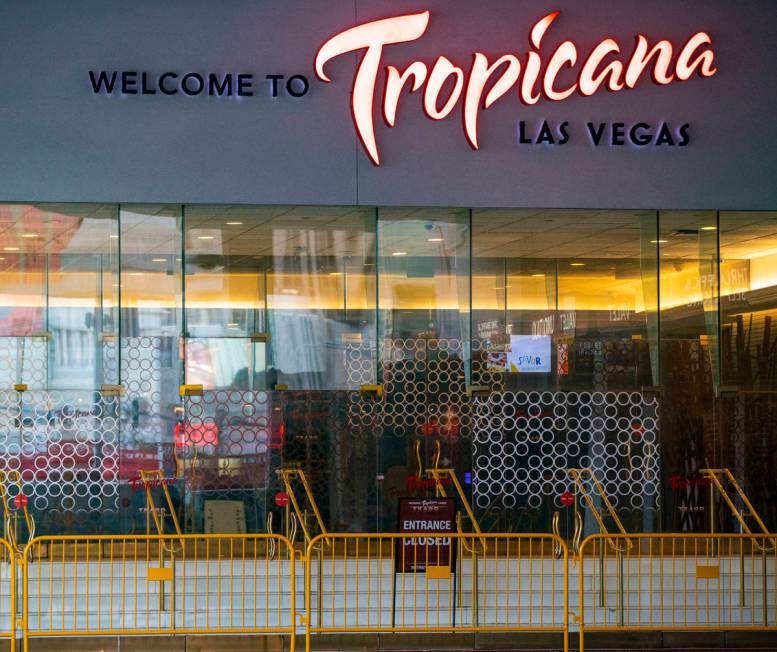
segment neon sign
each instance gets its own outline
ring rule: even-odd
[[[518,85],[518,97],[524,104],[533,105],[544,99],[557,102],[566,100],[574,94],[591,96],[603,90],[617,92],[635,87],[648,70],[654,83],[664,85],[687,80],[694,76],[711,77],[717,73],[711,36],[703,31],[695,32],[677,51],[669,40],[660,40],[652,45],[645,36],[638,34],[631,53],[626,55],[618,41],[606,37],[582,58],[576,44],[566,39],[547,58],[541,51],[543,37],[560,14],[557,10],[534,23],[529,38],[531,48],[521,60],[517,54],[507,53],[491,61],[481,52],[474,52],[468,72],[441,54],[431,67],[421,61],[414,61],[402,70],[387,64],[382,103],[383,119],[389,127],[395,126],[399,101],[405,91],[412,93],[423,90],[423,111],[432,120],[444,120],[461,102],[465,137],[474,150],[478,150],[478,121],[481,114]],[[384,46],[415,41],[427,31],[431,12],[423,11],[369,22],[357,25],[333,36],[322,45],[315,58],[315,73],[324,83],[332,81],[325,71],[326,63],[339,56],[361,50],[365,51],[354,77],[351,106],[356,131],[369,157],[375,165],[381,165],[373,118],[377,83]],[[574,81],[562,84],[559,79],[563,72],[577,71]]]

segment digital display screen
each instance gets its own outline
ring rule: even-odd
[[[487,363],[489,368],[501,370],[511,373],[551,373],[551,336],[511,335],[509,347],[504,351],[496,352],[489,352]]]

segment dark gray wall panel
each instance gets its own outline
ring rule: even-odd
[[[777,208],[777,122],[772,118],[777,101],[777,6],[773,0],[554,0],[424,0],[258,0],[78,1],[36,0],[0,3],[0,201],[200,202],[565,207],[770,209]],[[474,50],[493,57],[512,51],[525,58],[531,24],[554,9],[563,12],[547,33],[543,47],[546,58],[559,41],[570,37],[584,52],[606,36],[614,36],[628,52],[637,33],[681,43],[696,30],[706,30],[713,36],[719,73],[714,77],[659,87],[646,80],[634,90],[523,106],[514,91],[481,116],[481,151],[473,152],[464,137],[460,111],[436,124],[422,115],[420,93],[402,97],[397,126],[389,130],[375,114],[383,165],[374,167],[363,151],[352,126],[349,99],[356,58],[351,54],[329,63],[330,85],[313,79],[313,57],[325,38],[358,22],[429,8],[432,13],[429,29],[417,42],[386,47],[383,62],[403,66],[416,57],[431,63],[441,53],[468,69]],[[243,100],[152,96],[105,97],[92,95],[86,72],[91,68],[256,73],[257,96]],[[592,147],[583,128],[586,121],[691,123],[692,144],[684,148]],[[559,147],[521,145],[516,142],[517,121],[533,123],[570,120],[571,142]],[[311,92],[303,98],[268,98],[264,75],[306,73],[312,80]]]

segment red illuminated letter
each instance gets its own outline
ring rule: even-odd
[[[656,58],[653,66],[652,77],[656,84],[666,85],[673,81],[674,75],[670,72],[673,49],[671,43],[666,40],[660,41],[648,51],[648,40],[642,35],[638,35],[636,46],[628,65],[625,76],[625,85],[633,89],[652,58]]]
[[[398,105],[400,95],[407,81],[412,77],[411,93],[417,91],[422,85],[426,79],[427,75],[427,68],[425,64],[419,61],[415,61],[401,74],[395,66],[387,66],[387,78],[384,96],[384,119],[391,128],[395,125]]]
[[[698,68],[699,72],[702,77],[711,77],[718,71],[714,64],[714,53],[711,49],[707,49],[700,53],[696,58],[691,61],[691,57],[698,49],[704,45],[711,45],[712,41],[709,35],[704,32],[698,32],[690,38],[678,55],[678,59],[676,65],[676,74],[678,78],[684,81],[690,78]]]
[[[546,70],[544,78],[543,89],[545,96],[549,99],[555,101],[561,101],[567,98],[574,93],[577,88],[577,82],[564,91],[556,91],[554,87],[555,80],[563,66],[567,65],[570,69],[576,64],[577,58],[577,50],[575,45],[570,41],[565,41],[558,47],[550,61]]]
[[[429,117],[436,120],[440,120],[446,117],[452,111],[462,92],[464,81],[464,74],[462,69],[454,65],[446,57],[441,56],[436,61],[429,76],[426,86],[424,97],[424,110]],[[438,99],[443,86],[449,77],[454,77],[454,86],[448,99],[442,109],[438,109]]]
[[[616,41],[612,39],[604,39],[591,53],[587,59],[580,73],[579,86],[580,93],[585,96],[590,96],[597,92],[608,77],[607,88],[612,91],[621,91],[624,85],[620,78],[623,74],[623,64],[619,61],[613,61],[608,64],[597,75],[597,70],[604,59],[607,55],[620,53],[620,49]]]
[[[548,28],[558,16],[561,13],[557,11],[545,16],[534,25],[530,33],[530,40],[536,51],[531,51],[527,54],[527,58],[522,81],[520,95],[523,102],[528,105],[532,105],[537,103],[542,95],[538,92],[535,92],[534,89],[540,73],[541,65],[541,58],[538,51],[540,50],[542,40]]]
[[[478,133],[477,122],[481,106],[487,109],[515,85],[519,77],[521,66],[519,60],[513,55],[504,55],[489,66],[486,55],[479,53],[475,53],[468,81],[464,104],[464,121],[466,137],[474,149],[478,149]],[[506,68],[489,92],[484,103],[482,97],[485,87],[491,77],[499,68],[506,64]]]
[[[367,152],[374,163],[379,166],[380,160],[374,131],[373,110],[376,80],[383,48],[386,45],[416,40],[425,32],[429,21],[429,10],[420,13],[406,15],[370,22],[354,27],[332,37],[319,49],[315,61],[315,70],[318,77],[327,83],[332,80],[324,73],[324,67],[329,60],[346,53],[362,49],[366,50],[355,76],[352,95],[352,112],[357,131]]]

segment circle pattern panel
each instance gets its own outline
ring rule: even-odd
[[[659,506],[660,491],[658,427],[658,404],[654,397],[635,392],[547,392],[493,392],[486,398],[474,398],[473,500],[479,509],[524,507],[539,508],[548,497],[556,507],[561,507],[560,495],[572,487],[566,471],[570,468],[591,468],[615,507],[621,510],[656,510]]]

